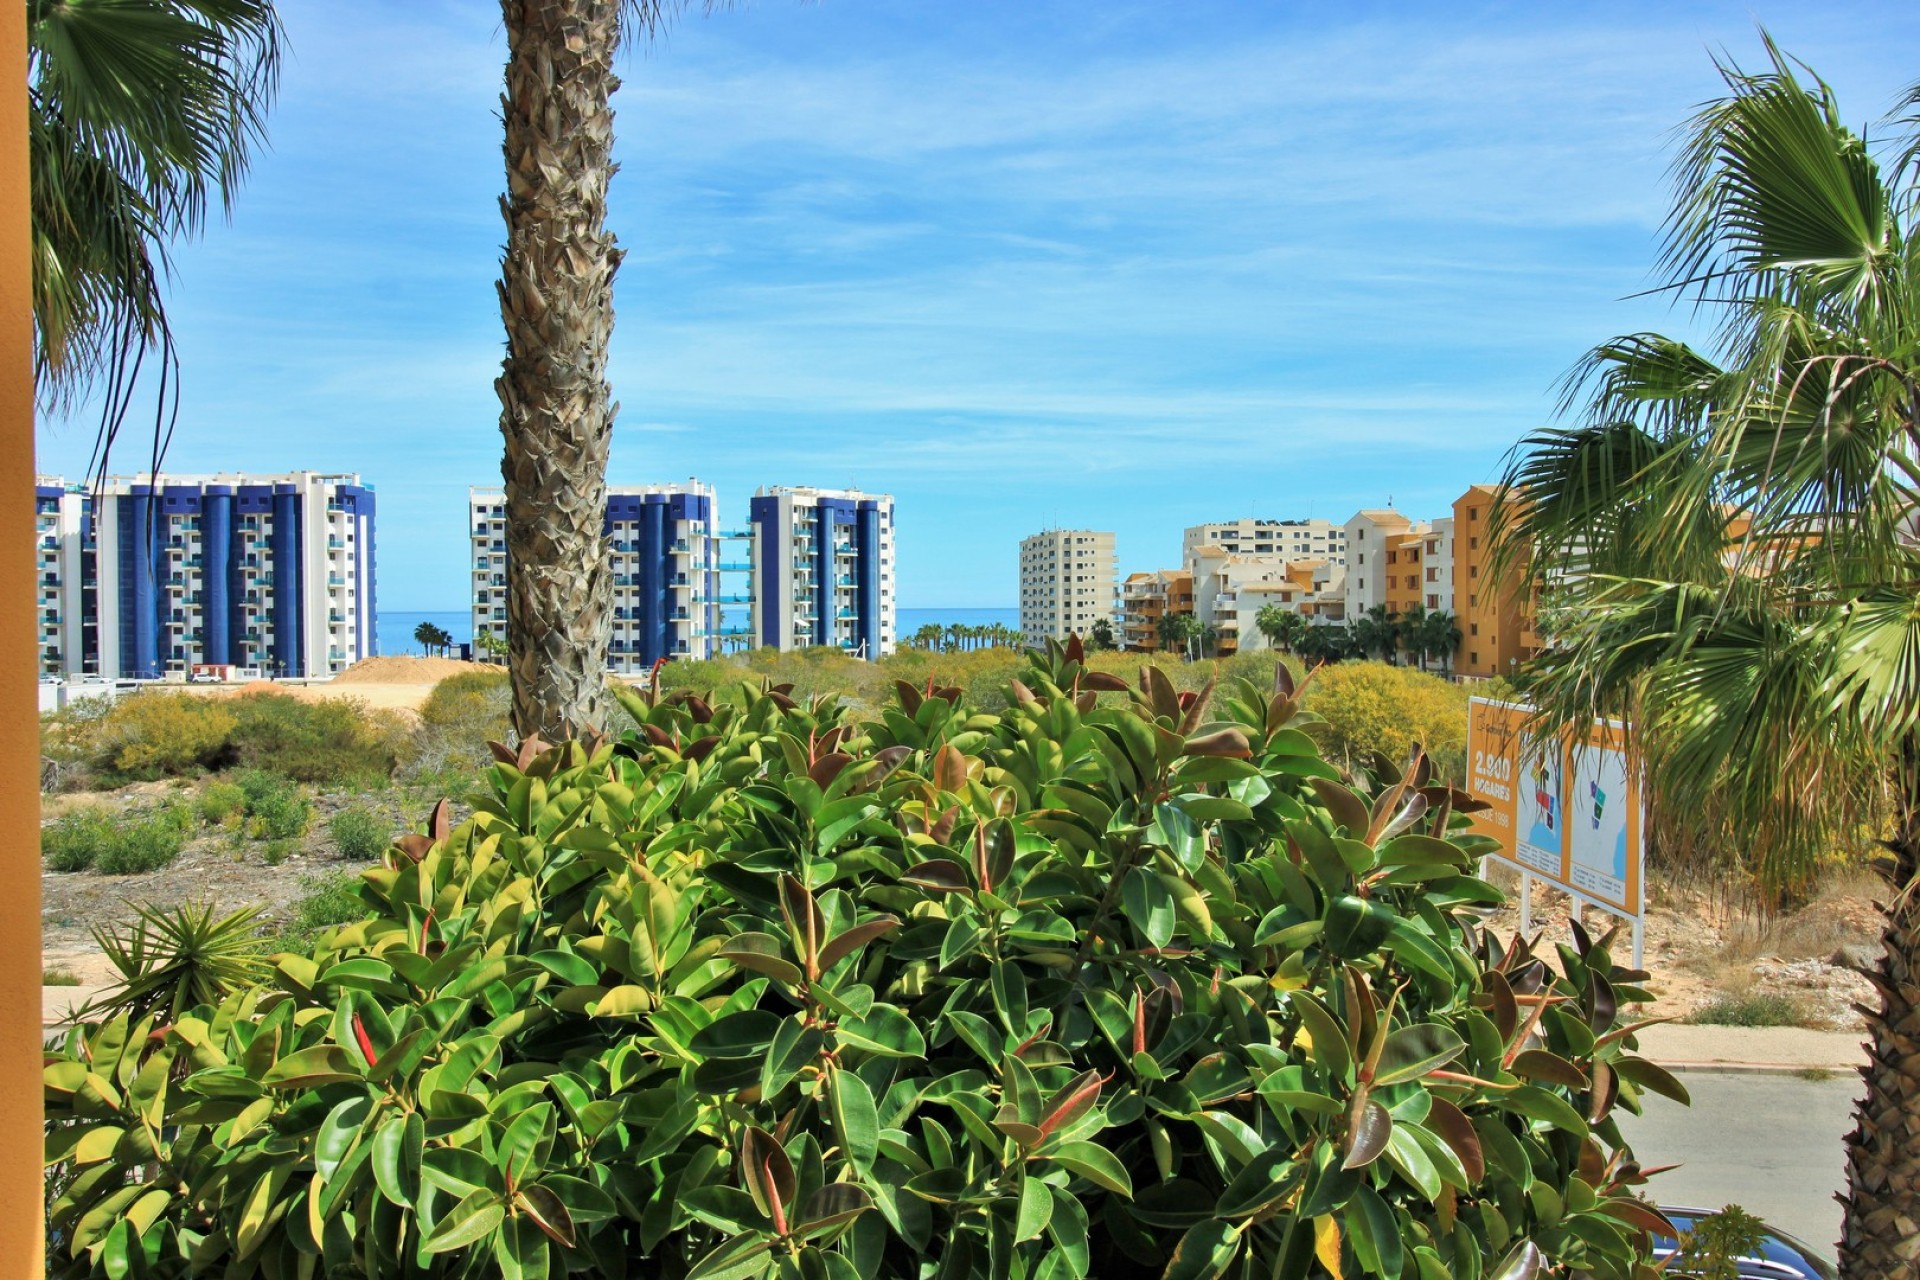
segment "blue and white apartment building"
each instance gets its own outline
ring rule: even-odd
[[[633,487],[610,486],[605,523],[613,580],[613,614],[608,667],[619,673],[644,672],[659,658],[706,658],[716,652],[716,634],[720,627],[718,539],[715,535],[716,504],[712,488],[693,480],[680,484]],[[499,488],[470,489],[469,529],[472,551],[472,602],[474,637],[489,634],[504,643],[507,633],[505,494]]]
[[[201,663],[256,668],[265,676],[325,677],[375,653],[375,495],[356,475],[304,471],[275,475],[109,477],[97,490],[42,476],[36,490],[41,676],[45,678],[176,679]]]
[[[869,659],[892,653],[896,644],[894,506],[891,495],[801,487],[761,488],[749,501],[752,538],[752,628],[757,644],[784,650],[827,645]]]
[[[681,484],[610,488],[605,528],[612,560],[613,615],[608,666],[619,673],[645,672],[659,658],[712,658],[740,642],[788,650],[829,644],[861,657],[890,653],[895,645],[893,504],[892,497],[845,490],[779,487],[762,489],[751,498],[749,523],[741,530],[722,532],[714,489],[693,479]],[[506,539],[503,490],[477,487],[469,492],[473,634],[505,641],[507,626]],[[748,551],[722,550],[744,542]]]

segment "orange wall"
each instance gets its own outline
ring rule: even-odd
[[[0,1277],[43,1277],[42,1190],[41,996],[37,658],[34,618],[34,438],[26,94],[27,68],[24,5],[13,2],[0,22],[0,67],[11,68],[0,79],[15,88],[0,96],[0,761],[0,848],[6,892],[0,895],[0,1081],[0,1251]]]
[[[1530,632],[1530,617],[1511,591],[1497,591],[1491,572],[1491,540],[1487,523],[1494,496],[1492,489],[1475,486],[1454,503],[1454,610],[1462,635],[1454,670],[1461,675],[1489,676],[1510,673],[1514,662],[1531,656],[1538,641]]]
[[[1424,604],[1424,563],[1423,550],[1427,535],[1411,533],[1388,534],[1385,545],[1386,549],[1381,568],[1386,575],[1386,604],[1396,618],[1404,617],[1414,606]]]

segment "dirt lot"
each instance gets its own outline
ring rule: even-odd
[[[1665,885],[1652,890],[1647,920],[1644,965],[1651,975],[1647,986],[1657,997],[1656,1015],[1683,1017],[1716,1000],[1752,995],[1777,995],[1789,999],[1801,1010],[1803,1025],[1825,1030],[1858,1030],[1863,1023],[1853,1004],[1878,1002],[1867,980],[1834,959],[1849,948],[1857,961],[1878,955],[1880,918],[1873,884],[1865,876],[1840,879],[1804,908],[1766,921],[1750,911],[1727,909],[1699,892]],[[1533,909],[1534,929],[1546,931],[1546,945],[1570,939],[1566,898],[1536,885]],[[1518,928],[1518,900],[1512,900],[1492,917],[1495,930],[1503,936]],[[1582,921],[1595,934],[1611,926],[1610,917],[1589,911]],[[1629,944],[1624,931],[1613,952],[1621,963],[1631,963]],[[1517,877],[1493,876],[1511,894],[1517,893]]]

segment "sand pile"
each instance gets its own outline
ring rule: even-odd
[[[414,657],[393,655],[369,658],[355,664],[332,679],[331,685],[368,684],[418,684],[431,685],[451,676],[471,672],[478,669],[476,664],[453,659]]]

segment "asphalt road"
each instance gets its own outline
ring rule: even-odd
[[[1624,1135],[1643,1165],[1678,1164],[1682,1166],[1654,1178],[1647,1189],[1651,1199],[1671,1205],[1715,1209],[1734,1203],[1831,1256],[1841,1223],[1841,1207],[1832,1197],[1844,1184],[1843,1138],[1853,1127],[1852,1113],[1860,1081],[1848,1072],[1820,1082],[1780,1075],[1691,1073],[1681,1076],[1693,1099],[1689,1108],[1653,1096],[1643,1117],[1621,1116]]]

